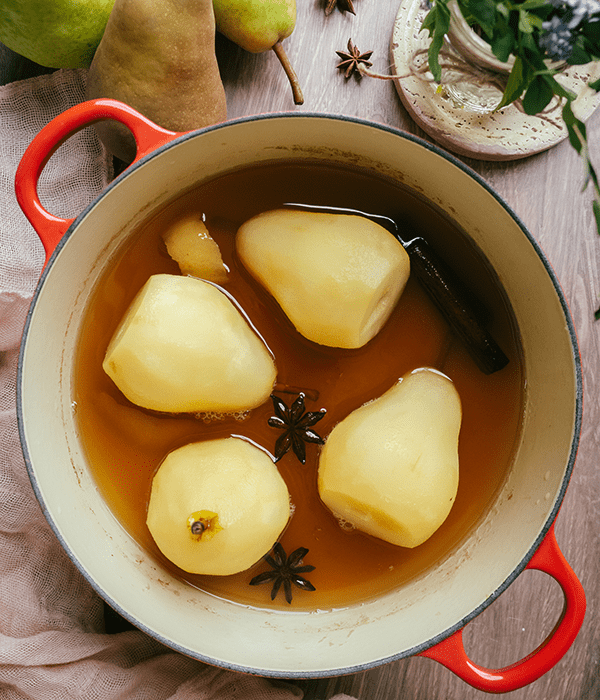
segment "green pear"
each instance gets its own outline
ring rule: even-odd
[[[128,104],[160,126],[176,132],[190,131],[226,120],[226,101],[215,53],[215,21],[212,0],[116,0],[89,71],[86,94],[87,99],[100,98],[113,98]],[[100,137],[110,152],[125,162],[131,162],[135,154],[135,142],[130,131],[117,121],[111,120],[95,124]]]
[[[309,340],[322,345],[344,348],[362,347],[377,334],[389,317],[405,287],[410,273],[410,263],[408,255],[398,240],[382,226],[363,216],[326,213],[293,209],[277,209],[260,214],[244,223],[236,233],[236,250],[242,262],[255,278],[272,294],[297,330]]]
[[[421,368],[403,377],[382,396],[357,409],[333,428],[320,455],[318,471],[318,488],[321,499],[336,517],[369,534],[399,546],[413,548],[427,540],[447,518],[456,497],[459,477],[458,443],[462,414],[460,398],[452,381],[440,372],[429,368]]]
[[[283,67],[291,85],[295,104],[300,105],[304,102],[301,88],[296,74],[282,45],[283,40],[291,35],[295,27],[296,19],[296,0],[213,0],[217,30],[222,34],[248,52],[257,53],[273,50]]]
[[[147,525],[158,547],[167,558],[185,571],[198,574],[229,575],[248,569],[270,551],[287,524],[290,514],[290,496],[286,485],[272,460],[266,452],[241,438],[232,437],[189,444],[173,451],[164,459],[153,479],[147,514]]]
[[[0,42],[15,52],[45,67],[58,68],[88,68],[105,29],[106,24],[115,0],[3,0],[0,4]]]
[[[232,301],[213,284],[196,278],[177,275],[158,274],[151,277],[137,295],[125,314],[108,346],[103,363],[103,369],[125,396],[136,405],[163,412],[199,412],[232,413],[249,410],[265,402],[271,393],[276,377],[276,367],[271,353]]]

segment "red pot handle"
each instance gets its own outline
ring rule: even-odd
[[[42,241],[46,254],[46,264],[55,247],[74,220],[57,217],[45,210],[40,202],[37,190],[37,185],[40,175],[49,159],[59,146],[76,132],[97,121],[108,119],[114,119],[121,122],[131,130],[136,142],[137,150],[134,162],[180,135],[160,127],[129,106],[116,100],[104,99],[95,99],[78,104],[53,119],[36,135],[26,150],[16,171],[15,182],[16,197],[20,206]]]
[[[472,686],[480,690],[492,693],[502,693],[512,691],[530,684],[552,668],[563,656],[571,646],[582,625],[586,607],[585,593],[581,584],[559,548],[552,525],[540,546],[528,564],[526,568],[540,570],[552,576],[560,585],[565,596],[565,606],[562,614],[554,629],[547,638],[537,649],[520,661],[501,669],[490,669],[479,666],[470,660],[464,648],[461,629],[437,645],[418,654],[439,662]]]

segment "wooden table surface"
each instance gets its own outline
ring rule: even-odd
[[[578,334],[583,367],[585,398],[581,442],[574,472],[555,530],[562,550],[585,588],[589,608],[581,631],[569,652],[549,673],[528,687],[505,695],[512,700],[585,700],[600,697],[600,480],[596,472],[600,461],[600,322],[594,322],[594,310],[600,306],[600,236],[596,233],[591,208],[591,192],[582,193],[583,169],[580,160],[566,141],[548,151],[513,162],[490,162],[462,159],[488,182],[511,207],[540,244],[554,268],[564,290]],[[373,50],[373,70],[386,74],[390,68],[390,40],[399,0],[354,0],[356,16],[336,10],[327,17],[324,12],[325,0],[299,0],[296,30],[284,43],[302,85],[305,104],[295,107],[287,81],[273,53],[249,55],[220,36],[217,41],[217,54],[226,91],[230,118],[265,112],[303,111],[350,115],[396,127],[428,139],[408,115],[400,101],[393,82],[367,78],[346,80],[338,69],[336,50],[344,50],[350,37],[361,51]],[[542,573],[525,571],[505,593],[465,629],[464,637],[467,649],[474,661],[493,668],[510,664],[533,650],[551,631],[562,610],[563,596],[557,583]],[[431,660],[414,657],[345,677],[301,682],[308,699],[324,700],[341,691],[362,700],[471,700],[486,697]],[[587,123],[592,156],[600,168],[600,148],[595,142],[600,132],[600,114],[596,113]],[[36,68],[12,57],[11,79],[26,77]],[[7,82],[7,74],[0,74],[0,82]],[[5,54],[0,51],[0,59],[6,66]]]

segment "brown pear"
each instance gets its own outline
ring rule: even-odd
[[[215,20],[212,0],[116,0],[104,33],[91,65],[88,78],[86,98],[113,98],[128,104],[160,126],[173,131],[188,131],[224,121],[226,117],[226,101],[215,53]],[[96,128],[107,149],[114,155],[129,164],[135,156],[135,142],[130,131],[117,121],[105,121],[96,124]]]

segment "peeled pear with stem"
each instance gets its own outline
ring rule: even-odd
[[[257,53],[273,50],[281,64],[291,85],[295,104],[300,105],[304,102],[302,91],[296,74],[281,42],[292,34],[296,23],[296,0],[213,0],[217,30],[222,34],[248,52]]]
[[[318,471],[318,488],[321,499],[334,515],[362,531],[396,545],[413,548],[425,542],[446,520],[456,497],[459,479],[458,441],[462,416],[461,402],[453,382],[445,375],[431,368],[421,368],[406,375],[380,397],[358,408],[333,428],[320,455]]]
[[[246,570],[271,550],[287,524],[290,514],[290,496],[285,482],[268,454],[248,441],[233,437],[188,444],[169,453],[159,467],[153,479],[147,514],[147,525],[158,547],[167,558],[183,570],[194,574],[229,575]]]
[[[158,274],[149,278],[129,307],[110,341],[103,363],[103,369],[125,396],[136,405],[163,412],[200,412],[233,413],[252,409],[269,399],[276,377],[276,366],[272,355],[262,340],[229,297],[213,284],[196,278],[178,275]]]
[[[388,319],[405,287],[410,273],[409,257],[400,242],[387,230],[375,222],[363,216],[282,208],[262,213],[245,222],[236,234],[236,251],[245,267],[270,292],[299,333],[317,344],[342,348],[357,348],[363,346],[376,335]]]

